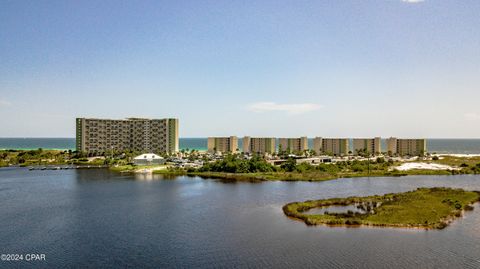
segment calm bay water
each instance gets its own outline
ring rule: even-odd
[[[75,138],[0,138],[0,149],[35,149],[39,148],[50,149],[75,149]],[[480,139],[428,139],[427,144],[428,152],[443,153],[472,154],[480,154]],[[207,150],[207,138],[179,138],[180,149],[186,149]],[[239,138],[239,149],[242,149],[242,140]],[[310,148],[313,144],[312,139],[309,139]],[[386,148],[384,139],[382,143],[382,148]]]
[[[418,187],[446,186],[480,190],[480,176],[417,176],[394,178],[370,178],[342,179],[317,183],[306,182],[224,183],[220,181],[181,177],[174,179],[163,179],[159,176],[113,174],[107,170],[28,171],[24,168],[1,168],[0,173],[0,253],[45,253],[47,260],[43,262],[0,262],[2,268],[22,267],[61,268],[67,267],[88,268],[126,268],[178,267],[185,268],[210,267],[303,268],[307,267],[334,268],[480,268],[480,205],[476,205],[474,210],[445,229],[427,231],[410,229],[372,228],[310,227],[301,222],[286,218],[280,208],[286,203],[299,200],[379,194],[412,190]]]

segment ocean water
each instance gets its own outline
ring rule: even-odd
[[[285,216],[281,207],[288,202],[337,197],[360,196],[408,191],[420,187],[442,186],[480,190],[480,175],[386,177],[343,179],[320,182],[298,182],[228,183],[216,180],[184,177],[165,179],[158,175],[112,173],[107,169],[94,169],[30,171],[26,168],[0,168],[0,253],[34,253],[46,255],[46,260],[33,262],[21,261],[14,262],[0,261],[0,268],[449,268],[480,268],[480,204],[443,230],[429,230],[382,228],[311,227]]]
[[[47,149],[69,149],[74,150],[76,146],[75,138],[0,138],[0,149],[36,149],[40,148]],[[207,150],[207,138],[180,138],[179,141],[180,145],[180,149],[186,149]]]
[[[75,138],[0,138],[0,149],[36,149],[40,148],[47,149],[75,149]],[[428,152],[435,153],[475,154],[480,154],[480,139],[427,139],[427,146]],[[186,149],[207,150],[207,138],[179,138],[180,149]],[[239,149],[242,150],[242,139],[239,139]],[[313,143],[313,139],[309,139],[309,146],[312,147]],[[385,149],[385,139],[382,142],[382,148]]]

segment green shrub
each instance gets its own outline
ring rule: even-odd
[[[268,172],[273,172],[276,170],[274,166],[268,163],[263,159],[261,157],[255,156],[248,160],[246,159],[242,159],[236,155],[230,155],[221,160],[211,163],[207,163],[197,171],[204,172],[217,172],[240,173],[245,173]]]
[[[352,165],[351,169],[355,172],[360,172],[364,171],[364,167],[362,165],[356,164],[354,165]]]

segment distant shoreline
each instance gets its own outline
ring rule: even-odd
[[[0,148],[0,151],[4,151],[13,150],[22,151],[36,150],[40,148],[43,150],[63,151],[68,150],[66,151],[70,150],[74,151],[77,149],[73,148],[53,148],[39,147],[36,147],[32,148]],[[207,151],[207,148],[180,148],[180,150],[186,149],[191,150],[203,151]]]
[[[44,150],[61,151],[66,151],[70,150],[74,151],[77,149],[73,148],[53,148],[39,147],[35,147],[33,148],[0,148],[0,151],[6,151],[10,150],[25,151],[36,150],[40,148]],[[441,152],[434,154],[432,152],[432,155],[445,156],[466,157],[475,157],[480,156],[480,152],[476,153],[469,153],[449,152]],[[207,148],[192,148],[188,147],[186,148],[180,148],[180,150],[186,150],[207,151]]]
[[[40,148],[47,150],[70,150],[75,151],[75,138],[71,137],[36,137],[0,137],[0,150],[34,150]],[[480,154],[480,138],[427,138],[427,148],[429,153],[444,154]],[[193,150],[203,151],[207,150],[207,137],[179,137],[179,146],[180,150]],[[243,149],[242,141],[240,138],[238,148]],[[385,141],[382,139],[382,148],[385,148]],[[312,139],[309,139],[309,146],[312,147]]]

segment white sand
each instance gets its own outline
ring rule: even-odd
[[[414,169],[434,170],[457,170],[459,169],[448,165],[429,163],[409,162],[408,163],[404,163],[401,165],[397,167],[394,168],[397,170],[402,171],[406,171]]]
[[[480,154],[438,154],[435,156],[450,156],[455,157],[466,158],[479,157],[480,155]]]

